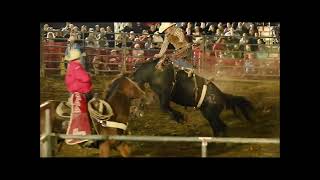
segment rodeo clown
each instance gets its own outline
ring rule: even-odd
[[[71,49],[65,59],[69,61],[67,70],[65,78],[65,82],[67,89],[71,94],[70,102],[71,106],[71,114],[70,119],[67,130],[67,135],[87,135],[91,133],[90,121],[87,109],[87,102],[91,96],[92,84],[91,79],[89,75],[85,70],[83,66],[80,62],[81,53],[79,49]],[[87,142],[89,140],[71,139],[66,139],[66,143],[70,145],[78,144],[83,142]]]
[[[176,26],[176,23],[169,23],[165,22],[167,23],[161,23],[161,25],[159,28],[159,33],[163,33],[164,31],[165,35],[164,40],[159,53],[154,55],[155,58],[161,58],[157,65],[156,66],[157,69],[162,70],[163,66],[163,61],[165,60],[165,56],[164,55],[170,43],[174,46],[175,50],[175,51],[171,56],[171,57],[174,61],[173,62],[175,66],[193,69],[193,66],[185,60],[190,60],[192,57],[192,49],[191,44],[189,44],[182,29]]]

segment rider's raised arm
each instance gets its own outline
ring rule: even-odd
[[[160,56],[163,56],[166,51],[168,47],[169,43],[167,36],[166,34],[164,40],[165,41],[163,41],[160,52],[159,53]]]

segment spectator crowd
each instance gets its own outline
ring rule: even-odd
[[[73,48],[80,48],[84,46],[91,48],[101,48],[110,49],[109,53],[110,57],[107,59],[98,55],[92,58],[93,67],[98,67],[106,69],[112,69],[112,67],[103,65],[104,62],[115,63],[122,60],[119,58],[115,58],[120,48],[127,47],[133,49],[129,53],[133,56],[127,59],[128,62],[136,62],[143,61],[144,56],[149,54],[144,50],[160,49],[164,39],[163,34],[159,34],[158,30],[160,25],[160,22],[148,23],[143,23],[139,22],[131,23],[118,23],[113,26],[102,26],[98,24],[93,27],[87,27],[85,24],[79,27],[67,21],[65,26],[60,28],[55,29],[48,24],[44,24],[42,28],[42,35],[46,44],[71,42]],[[195,57],[199,58],[201,51],[201,46],[211,50],[210,53],[217,58],[250,59],[250,58],[261,59],[265,59],[268,55],[268,50],[266,46],[265,38],[258,29],[258,26],[269,25],[266,23],[232,22],[223,23],[207,22],[177,22],[176,26],[181,27],[186,35],[189,42],[193,44]],[[271,36],[273,37],[269,43],[280,47],[280,23],[272,25]],[[68,47],[64,53],[68,54]],[[202,38],[205,34],[206,38]],[[78,46],[73,45],[78,43]],[[174,48],[169,46],[169,49]],[[69,50],[71,48],[69,44]]]

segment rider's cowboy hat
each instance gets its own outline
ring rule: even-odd
[[[159,28],[159,33],[162,33],[163,32],[170,27],[176,25],[176,23],[161,23],[161,26]]]
[[[68,54],[65,58],[65,60],[70,61],[78,59],[81,57],[81,53],[79,49],[71,49]]]

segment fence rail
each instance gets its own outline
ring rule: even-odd
[[[51,136],[55,136],[64,139],[81,139],[102,140],[110,140],[131,141],[141,141],[162,142],[201,142],[205,141],[209,143],[211,142],[220,143],[260,143],[275,144],[279,144],[280,140],[279,139],[261,138],[239,138],[231,137],[227,138],[213,137],[187,137],[165,136],[137,136],[129,135],[131,136],[119,135],[114,135],[110,136],[106,135],[84,135],[86,136],[78,135],[74,135],[58,134],[52,133]]]
[[[64,139],[73,138],[81,139],[102,140],[109,140],[130,141],[134,141],[169,142],[201,142],[201,157],[207,157],[207,144],[210,143],[260,143],[277,144],[281,143],[279,139],[261,138],[243,138],[231,137],[227,138],[211,137],[183,137],[161,136],[118,136],[96,135],[88,135],[84,136],[74,135],[58,134],[52,133],[51,119],[52,103],[57,101],[50,100],[40,105],[40,114],[42,110],[45,112],[44,123],[45,121],[44,128],[44,133],[40,137],[40,157],[52,157],[53,141],[52,137],[56,137]],[[40,120],[41,123],[41,117]]]

